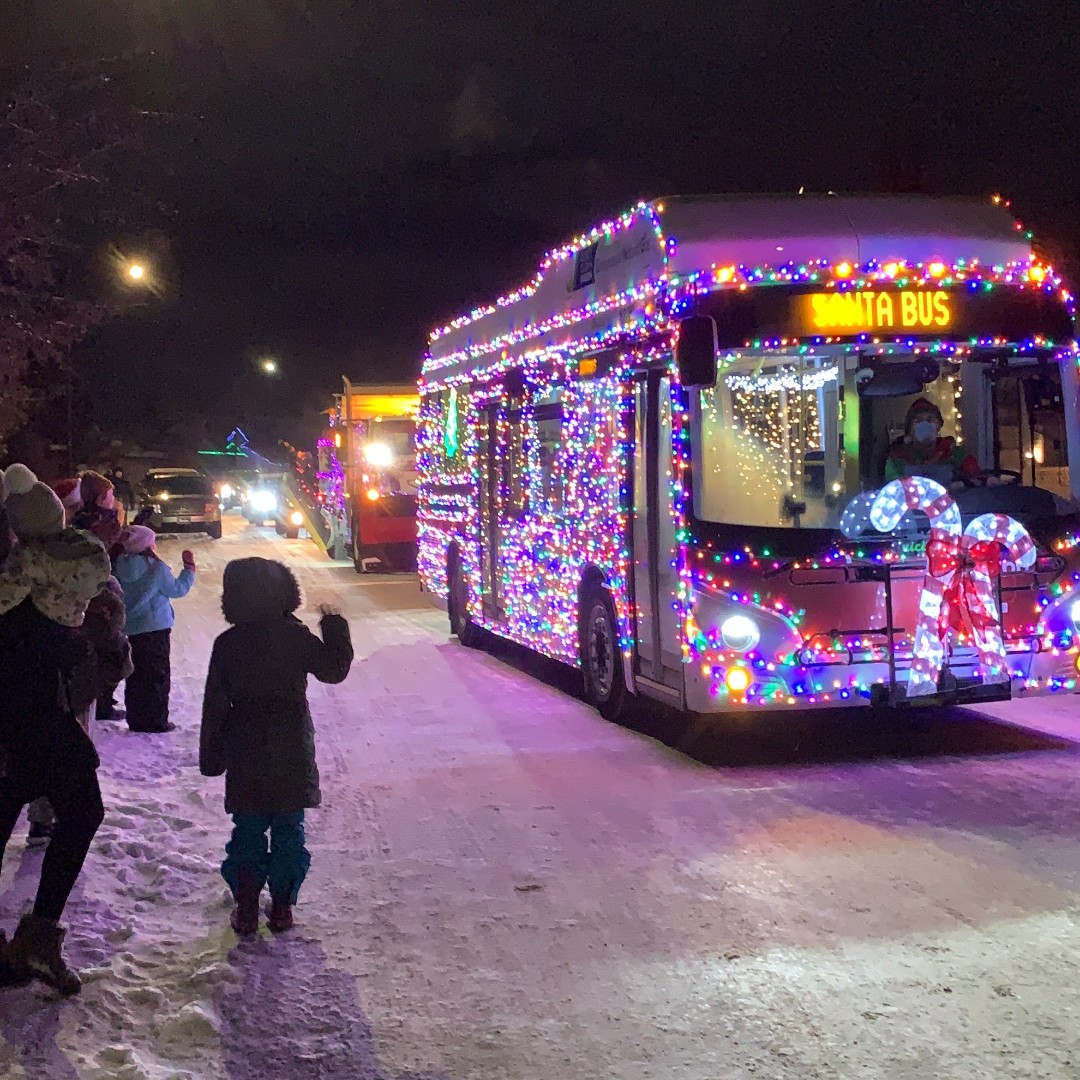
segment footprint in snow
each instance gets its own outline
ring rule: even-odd
[[[396,1080],[378,1063],[371,1028],[361,1006],[354,976],[331,966],[320,944],[295,935],[273,940],[258,939],[238,945],[228,958],[238,978],[219,992],[216,1005],[227,1080],[262,1080],[269,1075],[279,1080],[305,1080],[316,1075],[325,1080]],[[397,1080],[449,1080],[433,1074],[401,1073]]]

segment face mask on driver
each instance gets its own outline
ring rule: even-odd
[[[912,427],[912,433],[915,440],[919,442],[929,442],[937,438],[938,426],[933,420],[926,420],[917,422]]]

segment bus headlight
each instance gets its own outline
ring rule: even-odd
[[[363,448],[363,458],[374,467],[382,469],[388,468],[393,460],[393,454],[390,446],[384,443],[368,443]]]
[[[720,632],[724,646],[733,652],[744,653],[749,651],[756,647],[760,640],[760,632],[755,621],[747,616],[739,614],[728,617],[722,622]]]

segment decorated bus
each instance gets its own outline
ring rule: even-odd
[[[420,383],[418,537],[422,586],[447,607],[451,630],[468,646],[487,630],[583,670],[586,694],[605,716],[618,717],[640,694],[698,713],[767,708],[962,704],[1073,690],[1077,687],[1080,560],[1080,429],[1072,298],[1004,202],[908,196],[671,198],[643,203],[547,254],[532,281],[432,333]]]
[[[329,425],[319,443],[319,481],[321,498],[333,534],[342,539],[358,573],[375,568],[412,569],[416,559],[416,470],[414,444],[415,421],[418,399],[415,384],[376,385],[353,383],[346,377],[334,408],[328,412]]]

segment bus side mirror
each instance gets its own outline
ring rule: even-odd
[[[700,387],[711,388],[715,386],[717,375],[717,330],[715,320],[707,316],[691,316],[681,320],[675,352],[676,365],[681,384],[688,388]]]

